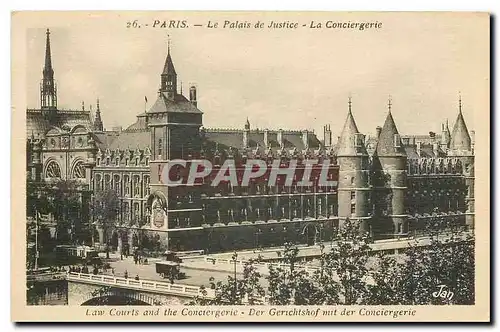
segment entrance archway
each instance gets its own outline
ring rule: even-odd
[[[305,240],[308,246],[313,245],[316,243],[317,229],[316,225],[310,223],[306,225],[303,230],[302,233],[305,237]]]
[[[116,250],[118,246],[118,236],[117,232],[113,232],[111,238],[110,244],[114,251],[115,250]]]

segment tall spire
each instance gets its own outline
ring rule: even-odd
[[[97,108],[94,123],[94,131],[103,131],[103,123],[101,117],[100,106],[99,99],[97,99],[97,104],[96,106]]]
[[[45,60],[45,64],[43,72],[44,78],[48,78],[53,79],[53,76],[54,72],[52,66],[51,56],[50,37],[50,31],[48,28],[46,31],[46,45]]]
[[[161,75],[161,85],[160,92],[165,94],[168,99],[173,101],[177,92],[177,75],[173,63],[170,52],[170,37],[168,36],[167,56],[165,62],[162,74]]]
[[[389,95],[388,100],[388,109],[389,113],[391,113],[392,107],[392,99],[391,95]]]
[[[51,55],[50,38],[50,32],[48,28],[46,31],[46,39],[45,62],[43,71],[43,75],[40,94],[41,106],[42,109],[57,109],[57,93],[55,84],[54,79],[54,71],[52,65]]]

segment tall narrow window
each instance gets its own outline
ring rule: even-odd
[[[356,211],[356,205],[355,203],[351,203],[351,214],[354,215]]]
[[[159,139],[158,142],[158,156],[161,156],[162,154],[162,139]]]
[[[398,148],[401,147],[401,139],[399,134],[394,134],[394,147]]]

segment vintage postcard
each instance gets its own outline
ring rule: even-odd
[[[482,322],[490,321],[490,131],[490,17],[488,13],[330,12],[16,12],[12,14],[12,110],[13,114],[12,179],[12,321],[131,321],[238,322],[242,321],[333,322],[421,322],[425,321]]]

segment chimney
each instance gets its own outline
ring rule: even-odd
[[[419,157],[421,156],[421,142],[416,142],[416,152]]]
[[[437,157],[438,151],[438,144],[437,142],[433,142],[432,146],[433,148],[433,153],[435,157]]]
[[[268,148],[269,146],[269,131],[268,129],[264,129],[264,144],[265,148]]]
[[[197,106],[197,91],[195,86],[194,85],[190,87],[190,101],[196,108]]]
[[[304,146],[305,149],[308,149],[309,147],[309,142],[308,137],[309,139],[308,130],[303,130],[302,133],[302,139]]]
[[[330,127],[330,125],[325,125],[324,128],[324,144],[326,147],[330,147],[332,144],[332,135]]]
[[[376,138],[378,139],[380,135],[382,128],[383,127],[377,126],[376,129]]]
[[[283,134],[283,130],[281,129],[279,129],[277,135],[277,140],[281,148],[282,147],[283,149],[284,145]]]

